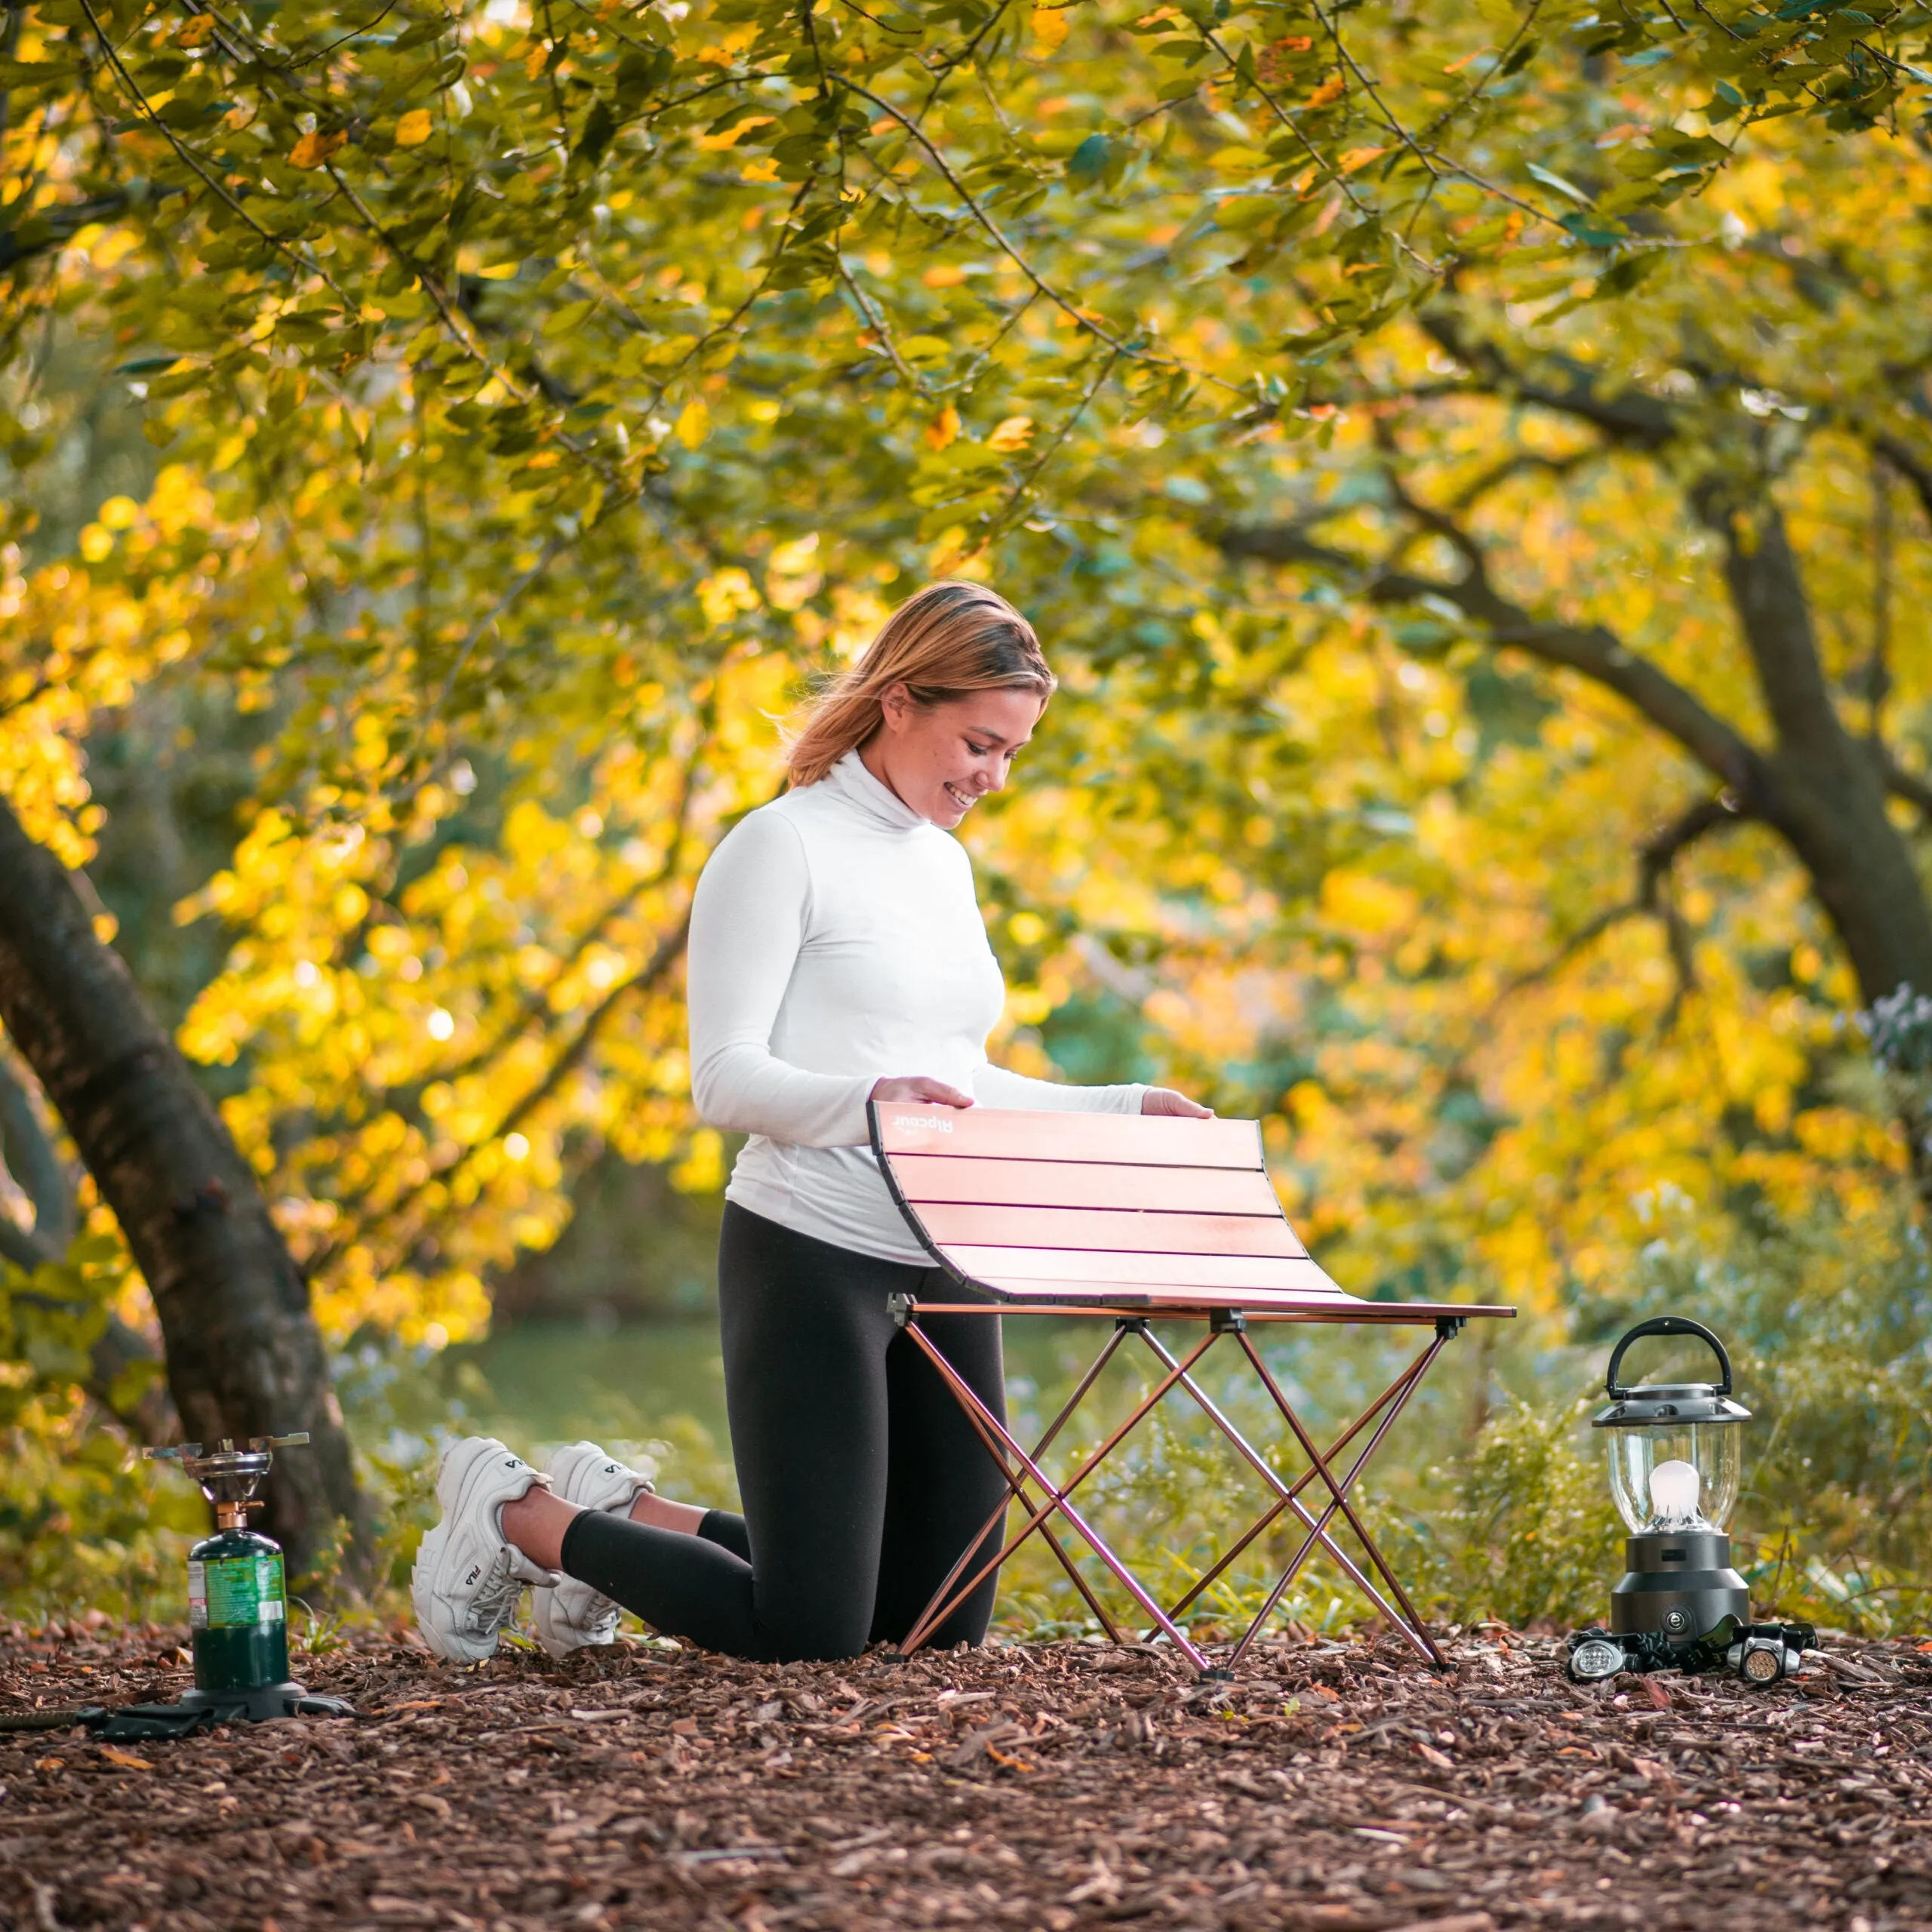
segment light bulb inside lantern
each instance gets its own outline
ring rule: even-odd
[[[1689,1463],[1675,1460],[1659,1463],[1652,1471],[1649,1479],[1651,1501],[1657,1519],[1671,1522],[1694,1520],[1698,1516],[1701,1484],[1697,1469]]]

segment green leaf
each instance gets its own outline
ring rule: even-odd
[[[1098,178],[1113,158],[1114,148],[1108,136],[1096,132],[1084,137],[1073,150],[1066,163],[1069,175],[1089,180]]]
[[[1534,59],[1541,45],[1534,35],[1524,38],[1506,57],[1497,70],[1498,78],[1506,78],[1520,72]]]
[[[1560,174],[1534,161],[1526,162],[1527,172],[1535,179],[1586,208],[1592,205],[1592,197],[1584,190]]]
[[[594,300],[586,299],[561,304],[542,324],[540,332],[545,340],[552,340],[574,331],[593,312],[598,305]]]
[[[1232,232],[1247,232],[1265,224],[1283,204],[1272,196],[1253,195],[1227,197],[1215,203],[1214,219],[1217,226]]]

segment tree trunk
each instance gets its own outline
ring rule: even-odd
[[[1706,499],[1697,507],[1724,541],[1726,583],[1775,733],[1774,748],[1761,756],[1751,808],[1780,833],[1807,872],[1814,892],[1847,952],[1866,1007],[1904,987],[1932,995],[1932,908],[1906,838],[1890,819],[1880,758],[1846,729],[1827,681],[1801,571],[1778,509],[1765,499],[1748,522],[1728,515],[1723,501]],[[1932,1106],[1923,1079],[1904,1078],[1892,1085],[1915,1188],[1926,1218],[1932,1221]]]
[[[66,1126],[145,1276],[161,1321],[171,1392],[188,1438],[205,1442],[308,1430],[311,1444],[280,1455],[266,1493],[265,1529],[285,1546],[291,1574],[300,1574],[346,1518],[354,1552],[366,1549],[368,1527],[306,1287],[273,1224],[253,1174],[180,1054],[151,1015],[122,958],[100,940],[63,865],[27,835],[6,801],[0,798],[0,1020]]]
[[[1783,836],[1807,872],[1814,893],[1846,949],[1866,1005],[1907,984],[1921,994],[1932,993],[1932,910],[1906,838],[1890,817],[1879,762],[1844,727],[1826,680],[1801,577],[1780,515],[1766,500],[1748,533],[1731,518],[1705,512],[1724,540],[1726,583],[1775,732],[1775,748],[1763,755],[1760,795],[1746,801]]]

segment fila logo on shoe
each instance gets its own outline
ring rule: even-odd
[[[478,1565],[474,1566],[465,1580],[465,1588],[472,1587],[476,1583],[481,1574],[481,1567]]]

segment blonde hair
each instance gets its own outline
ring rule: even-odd
[[[1005,600],[983,584],[942,580],[924,586],[899,606],[853,667],[838,677],[811,704],[787,752],[791,784],[804,788],[822,780],[846,754],[863,745],[882,724],[884,694],[895,684],[904,682],[915,703],[928,706],[994,688],[1031,688],[1045,702],[1056,684],[1031,625]]]

